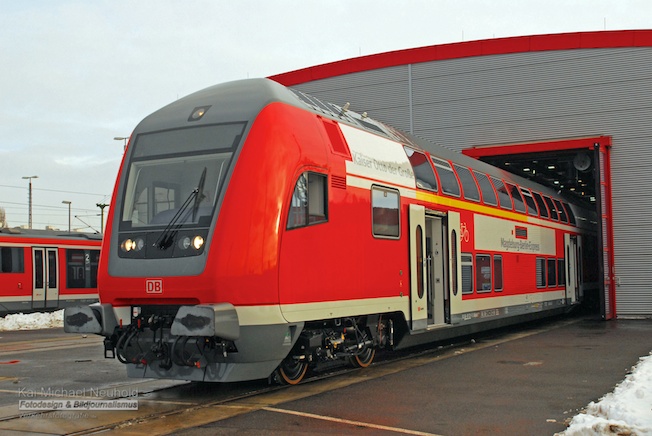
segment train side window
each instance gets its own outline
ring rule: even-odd
[[[537,288],[542,288],[546,287],[546,262],[545,258],[536,258],[536,284]]]
[[[544,198],[545,202],[548,207],[550,214],[551,219],[557,221],[558,219],[558,215],[555,207],[552,201],[553,200],[547,196],[542,197]]]
[[[492,276],[491,259],[490,255],[484,254],[477,254],[476,257],[476,293],[484,293],[492,291]]]
[[[440,181],[442,191],[447,194],[452,196],[459,197],[461,194],[458,181],[450,165],[447,161],[431,156],[434,165]]]
[[[24,248],[20,247],[0,247],[0,273],[24,273]]]
[[[497,200],[496,195],[487,175],[480,173],[476,171],[472,171],[479,185],[482,194],[482,198],[484,203],[489,205],[496,206],[497,204]]]
[[[290,210],[288,216],[287,228],[292,229],[314,224],[326,222],[328,217],[327,212],[327,190],[326,175],[310,172],[304,172],[297,180],[290,205]]]
[[[400,236],[399,213],[400,199],[398,191],[391,189],[373,186],[371,190],[372,196],[372,231],[374,236],[380,237],[397,238]]]
[[[473,255],[464,253],[461,256],[462,282],[462,294],[473,294],[473,280],[474,276],[473,271]]]
[[[437,180],[433,170],[425,154],[414,150],[404,145],[404,150],[413,169],[417,185],[420,188],[437,192],[438,188]]]
[[[565,269],[565,259],[558,259],[557,262],[557,282],[558,286],[563,286],[566,284]]]
[[[502,255],[494,255],[493,259],[494,289],[497,293],[503,290],[503,274]]]
[[[526,203],[528,208],[528,214],[532,216],[538,216],[538,213],[536,205],[534,199],[531,194],[529,190],[525,188],[521,188],[521,192]]]
[[[538,206],[541,217],[546,218],[550,217],[549,216],[548,211],[544,201],[541,195],[536,192],[532,191],[532,193],[536,202]]]
[[[72,289],[75,288],[93,288],[97,287],[97,270],[100,250],[92,250],[66,249],[67,271],[67,287]]]
[[[575,225],[577,224],[576,219],[572,210],[572,209],[568,203],[564,202],[562,202],[563,205],[568,215],[569,221],[571,224]]]
[[[498,198],[500,206],[505,209],[512,210],[513,208],[512,204],[512,200],[508,192],[506,187],[502,181],[502,180],[492,177],[491,178],[492,182],[498,195]]]
[[[514,204],[515,210],[519,212],[525,213],[526,209],[525,204],[521,195],[518,188],[514,184],[505,183],[512,197]]]
[[[560,221],[562,221],[568,223],[568,218],[564,209],[560,201],[556,199],[553,199],[554,202],[556,207],[559,214]]]
[[[478,187],[469,169],[465,167],[458,165],[454,165],[455,170],[457,173],[462,184],[463,194],[465,199],[477,202],[481,201],[479,192]]]
[[[557,274],[556,269],[557,263],[556,259],[548,259],[547,262],[547,270],[548,287],[553,287],[557,286]]]

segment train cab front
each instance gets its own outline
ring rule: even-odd
[[[250,247],[274,246],[277,224],[273,213],[266,222],[251,211],[263,203],[247,201],[246,195],[276,204],[277,200],[254,191],[267,188],[260,184],[248,190],[253,175],[243,156],[247,135],[261,107],[245,97],[246,106],[238,106],[243,94],[266,91],[248,83],[212,89],[182,99],[146,118],[134,131],[119,175],[109,216],[99,268],[98,279],[101,304],[69,308],[65,313],[64,326],[67,332],[97,333],[105,337],[105,356],[114,356],[127,365],[128,376],[226,382],[264,378],[271,374],[293,345],[302,325],[288,325],[279,308],[275,264]],[[279,172],[270,164],[270,173]]]

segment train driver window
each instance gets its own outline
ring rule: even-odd
[[[372,231],[374,236],[390,238],[398,238],[400,235],[399,211],[400,203],[400,199],[398,191],[391,189],[373,186],[371,190],[372,218]]]
[[[434,165],[440,181],[442,191],[447,194],[452,196],[459,197],[461,193],[458,181],[450,165],[447,161],[431,156]]]
[[[431,190],[436,192],[438,188],[437,181],[432,168],[428,160],[424,154],[405,146],[404,149],[406,153],[414,172],[417,185],[419,188]]]
[[[298,177],[292,197],[288,217],[287,229],[292,229],[325,222],[327,221],[327,175],[310,172],[305,172]]]

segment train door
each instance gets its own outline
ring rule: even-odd
[[[409,239],[410,263],[410,292],[411,326],[412,330],[421,330],[426,328],[428,323],[428,305],[426,287],[426,257],[426,234],[425,207],[418,205],[409,205],[409,223],[410,235]]]
[[[566,283],[566,300],[569,304],[573,304],[577,302],[579,298],[579,283],[580,285],[578,262],[579,258],[578,253],[578,236],[567,234],[564,235],[565,243],[565,254],[567,274]]]
[[[58,307],[59,292],[58,283],[59,285],[58,268],[58,252],[56,248],[47,248],[35,247],[32,249],[33,263],[33,289],[32,308],[36,309],[43,308]]]
[[[446,246],[444,245],[445,223],[445,218],[438,216],[426,215],[426,281],[428,316],[428,325],[433,326],[445,324],[449,321],[449,297],[446,292],[448,288],[445,284],[447,281],[445,275]]]

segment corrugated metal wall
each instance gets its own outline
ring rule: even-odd
[[[367,112],[372,117],[457,151],[476,145],[544,141],[564,138],[607,135],[614,139],[611,157],[616,279],[616,308],[618,316],[652,315],[652,138],[652,47],[611,49],[589,49],[531,52],[435,61],[360,72],[302,84],[294,87],[339,105],[350,102],[352,111]]]

